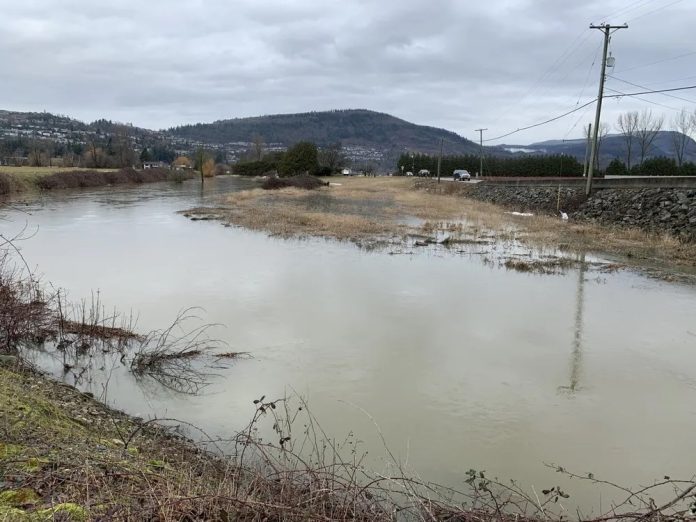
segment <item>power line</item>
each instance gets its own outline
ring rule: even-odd
[[[611,98],[616,98],[625,96],[627,97],[643,95],[648,94],[657,94],[667,92],[671,92],[696,89],[696,85],[690,85],[692,86],[687,86],[668,89],[652,90],[640,92],[632,93],[627,93],[619,95],[615,95],[605,96]]]
[[[696,78],[696,75],[692,75],[690,76],[689,76],[667,80],[661,80],[648,82],[645,84],[649,86],[652,85],[660,85],[662,84],[680,82],[686,80],[690,80]],[[643,87],[646,88],[650,88],[648,87]]]
[[[669,106],[650,100],[644,98],[640,96],[633,96],[636,98],[647,103],[675,111],[679,111],[679,109]],[[626,96],[626,93],[613,89],[607,87],[606,90],[616,93],[620,97]],[[605,96],[607,99],[613,96]]]
[[[627,21],[631,22],[649,15],[667,8],[684,1],[685,0],[674,0],[674,1],[666,5],[652,10],[642,14]]]
[[[634,70],[655,65],[666,62],[675,60],[689,56],[696,55],[696,51],[690,51],[692,52],[685,53],[677,56],[664,59],[637,66],[631,67],[627,69],[623,69],[621,72],[623,73]]]
[[[562,114],[544,121],[530,125],[525,127],[519,128],[514,131],[492,138],[484,140],[484,142],[488,142],[497,140],[526,130],[544,125],[558,120],[562,118],[578,111],[596,102],[596,99],[594,99],[582,105]]]
[[[576,52],[589,37],[589,31],[583,30],[577,35],[571,43],[554,61],[535,81],[529,89],[516,101],[505,107],[505,111],[501,111],[501,115],[507,112],[510,108],[516,104],[520,104],[526,100],[544,80],[551,76]],[[496,123],[500,120],[500,117],[493,122]]]
[[[581,99],[589,82],[590,75],[594,66],[596,62],[597,57],[602,46],[601,47],[601,43],[597,48],[594,55],[593,60],[588,71],[580,94],[576,103],[576,107],[580,103],[580,99]]]
[[[597,98],[555,117],[528,126],[522,127],[502,135],[484,140],[484,143],[504,138],[514,134],[550,123],[583,109],[596,102]],[[696,85],[692,85],[690,86],[686,86],[668,89],[649,90],[631,93],[625,93],[607,88],[607,89],[617,93],[617,94],[603,96],[606,98],[636,97],[645,95],[696,89]],[[673,107],[663,106],[675,110]]]
[[[583,112],[573,125],[566,133],[563,138],[564,142],[570,134],[577,126],[587,113],[588,109],[589,111],[589,105]]]
[[[613,76],[608,77],[620,82],[625,83],[629,85],[643,89],[648,89],[650,88],[643,85],[641,85]],[[696,103],[696,101],[665,93],[660,93],[664,96],[672,98],[691,103]]]
[[[626,6],[613,12],[608,15],[601,17],[602,21],[611,18],[615,18],[619,15],[624,15],[630,12],[647,6],[650,2],[656,0],[638,0],[636,3]]]

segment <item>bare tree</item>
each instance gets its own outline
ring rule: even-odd
[[[682,166],[687,145],[694,130],[694,126],[696,123],[696,111],[692,114],[688,113],[686,109],[682,108],[680,112],[673,117],[672,122],[672,145],[677,161],[678,166]]]
[[[102,167],[103,157],[103,151],[100,147],[98,137],[94,134],[89,134],[87,137],[87,147],[88,149],[86,154],[89,166],[94,168],[98,168]]]
[[[621,134],[624,141],[624,147],[626,155],[626,166],[630,171],[631,165],[633,145],[637,135],[639,116],[637,111],[620,114],[617,123],[617,127]]]
[[[204,165],[208,157],[205,151],[200,147],[195,154],[195,168],[200,171],[201,179],[201,185],[203,185],[205,180],[204,169]]]
[[[654,117],[652,110],[645,109],[640,113],[636,132],[640,151],[640,165],[642,165],[651,148],[654,141],[662,127],[664,122],[664,116]]]
[[[333,172],[346,160],[342,152],[342,146],[340,142],[335,143],[330,145],[319,150],[319,162],[320,166],[329,168]]]
[[[38,140],[32,140],[30,147],[30,151],[28,157],[29,165],[32,166],[39,167],[44,166],[44,162],[45,156],[41,144]]]
[[[119,167],[125,167],[132,166],[135,154],[131,145],[130,138],[126,129],[122,127],[119,127],[115,135],[116,154]]]
[[[254,134],[252,139],[254,155],[256,161],[260,161],[263,156],[264,146],[265,144],[262,136],[258,134]]]

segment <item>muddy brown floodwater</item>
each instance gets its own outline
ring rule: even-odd
[[[696,418],[696,286],[653,279],[630,270],[601,270],[603,259],[581,255],[551,275],[507,269],[495,254],[514,249],[515,257],[539,259],[552,252],[531,252],[506,243],[474,244],[454,249],[435,244],[415,249],[365,251],[350,243],[319,239],[281,239],[211,221],[193,222],[176,211],[212,204],[219,193],[250,188],[250,181],[222,177],[201,187],[193,182],[58,193],[17,203],[4,213],[3,231],[9,233],[26,225],[37,233],[21,244],[24,256],[47,279],[79,300],[97,290],[104,305],[137,313],[139,331],[163,328],[185,307],[200,306],[204,321],[219,324],[212,332],[233,350],[250,352],[253,357],[219,370],[201,396],[178,394],[155,385],[139,385],[114,360],[92,366],[79,385],[117,407],[141,417],[175,417],[199,426],[212,436],[224,437],[244,427],[253,413],[253,399],[298,394],[305,398],[326,434],[342,441],[350,432],[361,450],[370,451],[365,464],[379,470],[391,468],[381,437],[405,469],[429,480],[457,487],[471,467],[539,490],[560,484],[586,513],[607,506],[610,495],[586,484],[566,480],[543,465],[550,462],[627,486],[647,483],[665,475],[689,479],[694,473]],[[75,378],[49,350],[35,355],[36,361],[71,383]]]

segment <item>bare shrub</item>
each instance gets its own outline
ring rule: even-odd
[[[119,184],[136,184],[149,182],[166,181],[170,175],[170,171],[166,169],[158,169],[136,170],[132,168],[126,168],[116,171],[92,170],[79,170],[59,172],[39,178],[36,183],[41,189],[46,190],[76,188],[87,188]]]
[[[206,323],[189,329],[188,324],[200,319],[192,313],[196,309],[186,309],[179,314],[166,329],[152,331],[141,339],[139,347],[133,355],[130,364],[130,369],[137,378],[149,377],[166,388],[182,393],[195,394],[208,385],[211,375],[209,363],[213,361],[215,350],[225,346],[220,340],[209,338],[208,331],[215,325]],[[239,355],[228,352],[216,358],[232,359]]]
[[[312,190],[324,186],[328,186],[328,183],[323,181],[316,177],[306,174],[302,174],[293,177],[285,178],[270,177],[263,182],[262,187],[263,189],[270,190],[290,187],[303,188],[301,189]]]

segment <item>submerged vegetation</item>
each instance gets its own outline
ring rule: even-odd
[[[348,241],[370,248],[384,247],[396,253],[409,252],[409,248],[438,243],[450,248],[463,245],[477,245],[505,241],[536,249],[551,249],[572,254],[591,252],[622,256],[627,264],[643,263],[652,264],[696,266],[696,245],[684,243],[673,237],[631,228],[622,228],[564,221],[558,217],[539,215],[515,215],[498,206],[467,197],[470,185],[451,182],[438,183],[432,180],[384,177],[378,178],[344,178],[338,182],[310,193],[292,188],[285,188],[269,193],[260,189],[231,193],[214,206],[188,210],[182,213],[192,219],[218,220],[228,225],[240,226],[283,237],[315,236]]]

